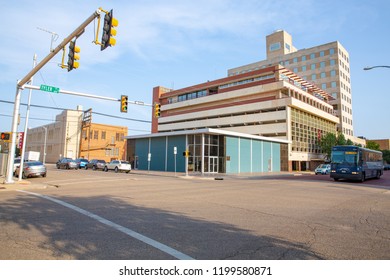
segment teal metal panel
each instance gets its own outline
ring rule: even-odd
[[[258,140],[252,140],[252,172],[261,172],[263,171],[262,164],[262,141]]]
[[[185,135],[181,135],[179,136],[172,136],[168,137],[168,141],[167,160],[167,171],[173,172],[175,171],[174,166],[174,147],[177,147],[176,164],[176,171],[179,172],[185,172],[185,156],[184,158],[183,153],[186,149],[186,137]]]
[[[150,170],[161,171],[165,171],[165,167],[166,159],[165,161],[166,151],[166,137],[153,137],[155,138],[151,138],[151,144],[150,151],[151,155]]]
[[[147,158],[148,160],[149,144],[149,138],[145,138],[141,139],[136,139],[135,146],[135,156],[138,156],[138,169],[141,170],[147,170],[148,168],[148,163]]]
[[[278,143],[272,143],[272,171],[275,172],[279,172],[281,168],[280,163],[280,155],[281,157],[280,148],[280,144]]]
[[[267,172],[271,171],[272,166],[271,159],[271,148],[272,150],[271,142],[263,142],[263,172]]]
[[[240,173],[251,172],[251,139],[241,138],[240,139]]]
[[[238,173],[239,171],[239,142],[237,137],[234,137],[226,136],[226,173]]]

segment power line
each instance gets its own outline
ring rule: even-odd
[[[93,114],[109,117],[119,119],[131,121],[146,123],[151,123],[151,121],[123,117],[106,114],[93,111]],[[30,106],[32,107],[48,109],[57,110],[67,110],[76,111],[78,110],[72,109],[71,109],[55,107],[48,106],[38,105],[31,104]],[[0,100],[1,103],[14,104],[14,102],[12,101]],[[25,103],[20,103],[20,105],[27,106],[27,104]]]

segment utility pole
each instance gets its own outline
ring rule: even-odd
[[[98,9],[89,17],[67,37],[35,67],[22,79],[17,82],[16,89],[15,101],[14,106],[14,113],[13,117],[12,126],[11,145],[9,153],[6,178],[5,183],[9,184],[14,183],[13,176],[13,168],[15,156],[16,144],[16,136],[18,124],[18,117],[20,109],[20,105],[21,93],[25,86],[35,74],[55,56],[59,52],[75,37],[76,37],[83,33],[85,28],[96,18],[100,16],[101,10],[102,9]]]
[[[27,108],[25,123],[23,138],[23,144],[22,148],[20,166],[20,170],[19,174],[18,181],[21,181],[23,176],[23,172],[25,151],[27,136],[28,124],[29,120],[30,108],[31,103],[32,89],[30,89],[29,92]],[[36,65],[37,57],[37,54],[34,54],[33,61],[33,69]],[[30,85],[34,84],[33,83],[33,77],[31,77],[30,81]]]

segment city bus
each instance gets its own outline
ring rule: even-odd
[[[340,179],[357,180],[362,182],[369,178],[375,178],[379,179],[383,172],[384,169],[382,152],[355,146],[335,146],[332,148],[331,159],[331,170],[330,177],[337,181]]]

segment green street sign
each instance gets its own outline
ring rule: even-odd
[[[60,89],[60,88],[55,87],[47,85],[45,85],[41,84],[40,86],[40,90],[49,92],[58,93],[59,93]]]

